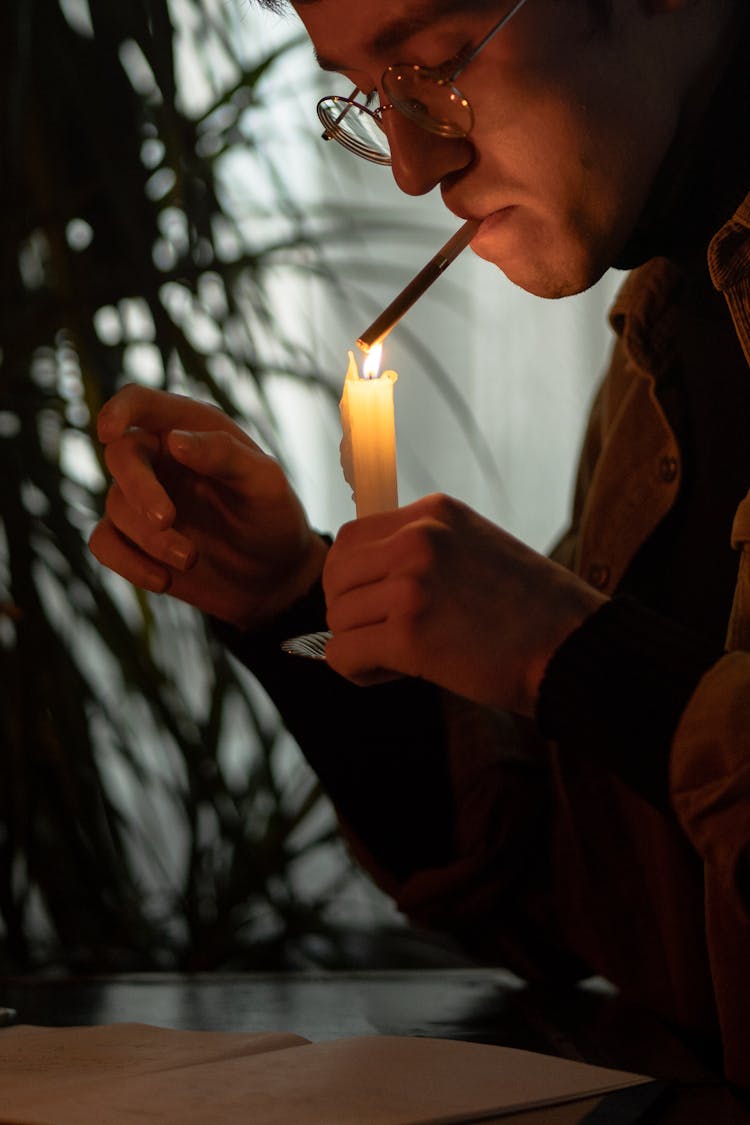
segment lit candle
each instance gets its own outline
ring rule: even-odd
[[[382,347],[373,347],[367,358],[361,376],[353,353],[349,351],[349,361],[340,406],[343,437],[340,449],[342,466],[345,478],[351,487],[358,517],[393,509],[398,506],[394,406],[394,386],[397,376],[394,371],[378,372]]]

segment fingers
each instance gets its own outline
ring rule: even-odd
[[[198,474],[227,482],[245,480],[255,489],[265,484],[270,465],[280,475],[279,466],[252,444],[224,431],[201,433],[173,431],[162,437],[134,428],[106,446],[105,453],[106,464],[123,497],[133,512],[148,519],[155,528],[163,530],[171,526],[176,518],[175,506],[159,476],[159,468],[154,461],[162,455],[162,440],[172,458]]]
[[[327,624],[334,633],[340,633],[368,625],[379,623],[387,619],[389,612],[387,597],[380,582],[375,581],[367,585],[360,585],[349,591],[335,597],[327,594]]]
[[[242,434],[242,430],[222,411],[210,404],[194,400],[189,397],[145,387],[135,384],[129,384],[124,387],[104,405],[99,414],[97,424],[99,440],[105,443],[117,440],[131,427],[140,427],[153,433],[159,433],[176,428],[207,430],[225,430]]]
[[[131,506],[161,528],[170,527],[176,517],[175,507],[161,479],[169,465],[156,459],[166,453],[176,462],[200,474],[226,482],[246,481],[246,495],[261,495],[271,503],[289,488],[279,464],[263,452],[241,428],[214,406],[185,397],[132,384],[119,391],[99,413],[98,433],[106,448],[105,455],[108,468]]]
[[[420,531],[413,535],[411,526],[382,539],[337,553],[335,544],[329,553],[323,577],[328,623],[333,635],[327,646],[326,654],[329,665],[342,676],[362,686],[385,682],[400,674],[416,675],[419,671],[416,640],[423,632],[423,624],[431,603],[431,586],[428,567],[410,554],[410,542],[423,545]]]
[[[415,519],[412,514],[387,522],[380,517],[373,517],[369,529],[360,526],[368,521],[359,520],[342,528],[327,558],[323,576],[323,585],[329,605],[349,593],[356,593],[364,586],[381,582],[388,576],[413,578],[430,573],[436,565],[446,529],[441,522],[428,516]],[[378,529],[386,533],[379,536]]]
[[[396,509],[356,519],[343,525],[337,534],[335,546],[342,551],[353,551],[359,547],[369,548],[374,541],[390,537],[407,528],[439,529],[449,527],[462,518],[465,507],[461,502],[442,494],[432,494]]]
[[[388,642],[388,626],[382,622],[334,634],[326,644],[326,661],[333,670],[358,686],[370,686],[391,681],[409,673],[396,653]],[[378,652],[380,660],[375,664],[369,654]]]
[[[96,559],[104,565],[139,588],[156,593],[165,593],[171,585],[171,572],[150,558],[122,536],[109,518],[105,516],[99,521],[89,540],[89,548]]]
[[[396,509],[359,518],[343,524],[336,537],[336,542],[348,550],[377,539],[388,537],[417,518],[426,504],[424,499]]]
[[[227,431],[191,432],[184,430],[173,430],[166,435],[166,448],[175,459],[198,473],[228,482],[242,479],[262,473],[277,464],[244,435],[242,439]]]
[[[326,651],[329,665],[352,682],[362,685],[380,683],[400,675],[423,676],[427,653],[441,642],[426,629],[435,600],[436,584],[443,569],[451,532],[450,523],[461,517],[462,507],[448,497],[436,496],[424,498],[401,509],[354,521],[342,527],[327,557],[323,575],[328,622],[333,634]]]
[[[160,441],[157,436],[141,431],[130,431],[105,448],[105,460],[108,468],[131,508],[149,519],[155,527],[168,527],[175,519],[175,507],[155,472],[153,462],[160,452]]]
[[[323,587],[327,603],[329,607],[346,595],[383,580],[389,572],[389,560],[386,540],[374,540],[358,547],[351,548],[345,551],[334,543],[326,558],[322,578]]]
[[[163,564],[178,571],[187,571],[196,561],[196,551],[192,542],[173,528],[159,529],[153,521],[131,506],[119,485],[114,482],[108,493],[106,503],[106,517],[109,523],[131,544],[138,548],[144,556],[153,562]]]

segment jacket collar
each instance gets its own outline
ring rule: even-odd
[[[708,262],[711,279],[717,290],[724,292],[750,278],[750,195],[749,193],[730,221],[721,228],[711,241],[708,252]]]
[[[677,312],[675,297],[685,278],[684,268],[667,258],[657,257],[632,272],[622,286],[610,311],[610,323],[622,341],[629,359],[642,371],[651,374],[657,382],[669,371],[674,360],[676,344],[674,331]],[[744,353],[750,366],[750,192],[730,220],[723,225],[711,240],[707,253],[708,272],[714,287],[726,297]]]
[[[611,309],[610,320],[631,361],[658,381],[671,367],[676,346],[674,330],[677,290],[681,284],[712,284],[725,296],[744,352],[750,365],[750,193],[750,144],[747,139],[746,108],[750,94],[750,12],[744,14],[733,58],[714,95],[704,122],[693,140],[689,165],[679,174],[672,189],[661,184],[655,192],[661,203],[652,200],[624,256],[634,252],[636,261],[645,262],[631,272]]]
[[[722,227],[710,244],[708,254],[709,271],[713,284],[725,297],[734,322],[735,329],[747,361],[750,366],[750,193],[744,201],[731,220]]]

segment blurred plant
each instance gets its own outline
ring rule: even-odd
[[[0,252],[0,693],[0,968],[198,968],[292,964],[303,936],[324,929],[323,907],[350,872],[341,855],[313,889],[308,864],[333,843],[332,819],[315,783],[258,688],[207,636],[202,620],[185,607],[141,596],[97,566],[85,547],[106,487],[92,428],[98,408],[124,380],[135,379],[209,399],[237,418],[283,460],[266,380],[280,376],[319,380],[305,347],[279,320],[270,292],[282,272],[326,272],[285,184],[301,170],[275,164],[264,84],[294,44],[290,38],[259,60],[243,58],[232,4],[206,1],[12,0],[5,12],[0,193],[3,236]],[[241,155],[255,221],[230,207],[231,162]],[[188,40],[197,69],[178,82],[176,38]],[[200,89],[202,105],[187,105],[191,84]]]
[[[259,687],[214,641],[201,617],[180,604],[140,594],[95,564],[85,544],[104,500],[105,476],[93,432],[98,407],[125,381],[137,380],[215,402],[286,463],[273,390],[282,380],[309,388],[336,408],[343,363],[326,380],[310,357],[321,284],[337,309],[358,305],[358,324],[376,312],[366,279],[407,280],[390,265],[356,260],[363,230],[403,239],[434,235],[361,206],[318,203],[308,190],[316,167],[308,145],[289,143],[303,127],[294,98],[308,94],[293,57],[299,41],[281,27],[276,46],[259,49],[245,0],[11,0],[2,12],[0,130],[0,469],[0,971],[66,969],[277,967],[335,960],[343,946],[329,908],[343,888],[356,891],[358,881],[337,840],[331,809]],[[416,338],[413,350],[452,407],[475,455],[492,472],[489,455],[460,395]]]

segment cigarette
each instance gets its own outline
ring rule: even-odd
[[[480,226],[480,222],[476,220],[467,220],[367,329],[357,341],[358,348],[367,353],[385,338],[408,310],[438,278],[449,264],[465,249]]]

